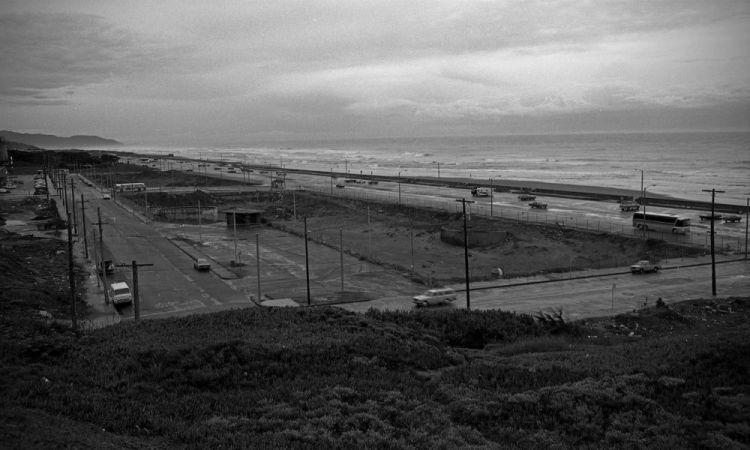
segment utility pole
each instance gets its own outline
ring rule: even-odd
[[[746,200],[746,218],[745,239],[745,255],[744,259],[747,260],[748,258],[748,221],[750,218],[750,198],[749,198],[747,199]]]
[[[413,215],[412,217],[410,213],[410,250],[411,262],[410,266],[411,272],[411,276],[414,277],[414,236]]]
[[[344,288],[344,269],[343,246],[343,229],[341,228],[339,229],[340,245],[340,264],[341,286],[341,291],[343,294]]]
[[[62,184],[62,198],[66,209],[66,213],[70,211],[69,210],[67,195],[67,177],[65,173],[63,171]]]
[[[48,163],[48,157],[49,156],[45,155],[45,163],[43,166],[43,173],[45,185],[46,199],[48,202],[49,200],[49,188],[47,179],[48,173],[47,169]]]
[[[259,237],[259,233],[256,233],[256,259],[257,291],[257,301],[260,302],[261,300],[261,280],[260,273],[261,275],[260,268],[260,254]]]
[[[717,296],[716,283],[715,256],[715,238],[714,234],[715,210],[715,193],[724,193],[725,191],[718,190],[714,189],[708,190],[703,188],[702,192],[711,192],[712,196],[711,205],[711,213],[710,236],[711,253],[712,281],[712,295]]]
[[[138,267],[153,266],[154,264],[147,263],[143,264],[139,264],[133,259],[131,264],[117,264],[118,267],[130,267],[132,272],[133,296],[133,303],[134,319],[137,323],[140,319],[140,299],[139,292],[138,271]]]
[[[308,250],[308,237],[307,222],[307,218],[305,215],[304,220],[304,231],[305,253],[306,279],[307,293],[307,299],[308,307],[311,306],[310,287],[309,265]]]
[[[467,221],[466,210],[466,204],[469,203],[470,204],[475,202],[473,201],[468,201],[464,198],[455,200],[462,203],[463,211],[463,234],[464,240],[465,272],[466,294],[466,306],[467,310],[470,310],[470,291],[469,268],[468,243]]]
[[[236,218],[236,207],[233,207],[232,221],[233,223],[234,245],[234,250],[235,262],[238,267],[240,263],[238,252],[237,249],[237,239]]]
[[[202,244],[202,219],[201,204],[199,199],[198,201],[198,214],[199,234],[199,240]]]
[[[87,239],[86,225],[85,210],[85,203],[88,202],[84,200],[84,194],[82,193],[80,194],[81,198],[80,202],[81,204],[81,212],[82,220],[83,234],[84,242],[85,256],[87,260],[89,257]]]
[[[68,237],[68,270],[70,293],[72,329],[77,332],[76,304],[75,293],[76,287],[74,271],[73,245],[72,236],[72,231],[70,221],[70,212],[67,212],[68,226],[67,225]]]
[[[398,175],[398,204],[401,205],[401,172],[399,172]]]
[[[96,224],[99,230],[100,266],[99,266],[102,274],[102,278],[104,291],[105,304],[109,304],[109,297],[106,268],[104,262],[103,239],[103,232],[102,225],[108,223],[102,222],[101,218],[101,214],[100,207],[97,207],[97,211],[98,221]]]
[[[73,222],[74,230],[74,234],[78,235],[77,224],[76,203],[75,199],[74,182],[74,178],[71,177],[71,192],[72,206],[71,211],[72,209]]]

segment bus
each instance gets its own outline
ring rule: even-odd
[[[638,229],[647,231],[648,230],[666,232],[670,232],[674,234],[684,234],[689,231],[690,223],[690,219],[669,214],[637,212],[633,214],[633,226]]]
[[[115,190],[119,192],[145,191],[147,186],[143,183],[123,183],[121,184],[115,184]]]

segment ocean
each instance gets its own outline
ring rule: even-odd
[[[632,133],[410,138],[390,138],[260,143],[246,146],[186,147],[138,147],[121,149],[135,152],[161,155],[169,153],[190,158],[228,161],[349,173],[412,176],[468,177],[484,180],[494,179],[531,180],[640,190],[642,177],[648,192],[692,200],[710,201],[711,194],[702,190],[713,189],[726,192],[716,194],[716,202],[744,205],[750,196],[750,132],[682,132],[678,133]]]

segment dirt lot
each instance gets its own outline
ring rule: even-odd
[[[359,203],[302,191],[275,193],[264,191],[259,195],[248,195],[246,200],[236,197],[228,200],[199,193],[149,195],[149,206],[195,205],[199,200],[205,205],[211,204],[265,210],[264,219],[270,226],[302,236],[304,232],[303,217],[307,218],[308,235],[312,240],[338,249],[341,242],[348,254],[398,271],[426,285],[463,281],[465,268],[463,240],[441,240],[441,229],[449,229],[462,236],[463,216],[446,212],[412,209],[396,205]],[[472,246],[469,251],[470,278],[475,281],[492,279],[497,276],[497,268],[502,268],[505,277],[511,277],[594,268],[620,267],[641,259],[657,259],[698,254],[699,250],[669,245],[657,240],[642,240],[604,233],[586,233],[558,226],[546,226],[505,219],[475,218],[468,223],[469,235],[475,230],[490,230],[501,233],[502,239],[488,245]],[[143,206],[140,196],[132,195],[131,200]]]

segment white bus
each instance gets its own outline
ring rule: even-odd
[[[144,191],[147,189],[144,183],[123,183],[121,184],[115,184],[115,190],[119,192]]]
[[[690,223],[690,219],[669,214],[637,212],[633,214],[633,226],[642,230],[651,230],[665,232],[670,232],[674,234],[684,234],[689,231]]]

